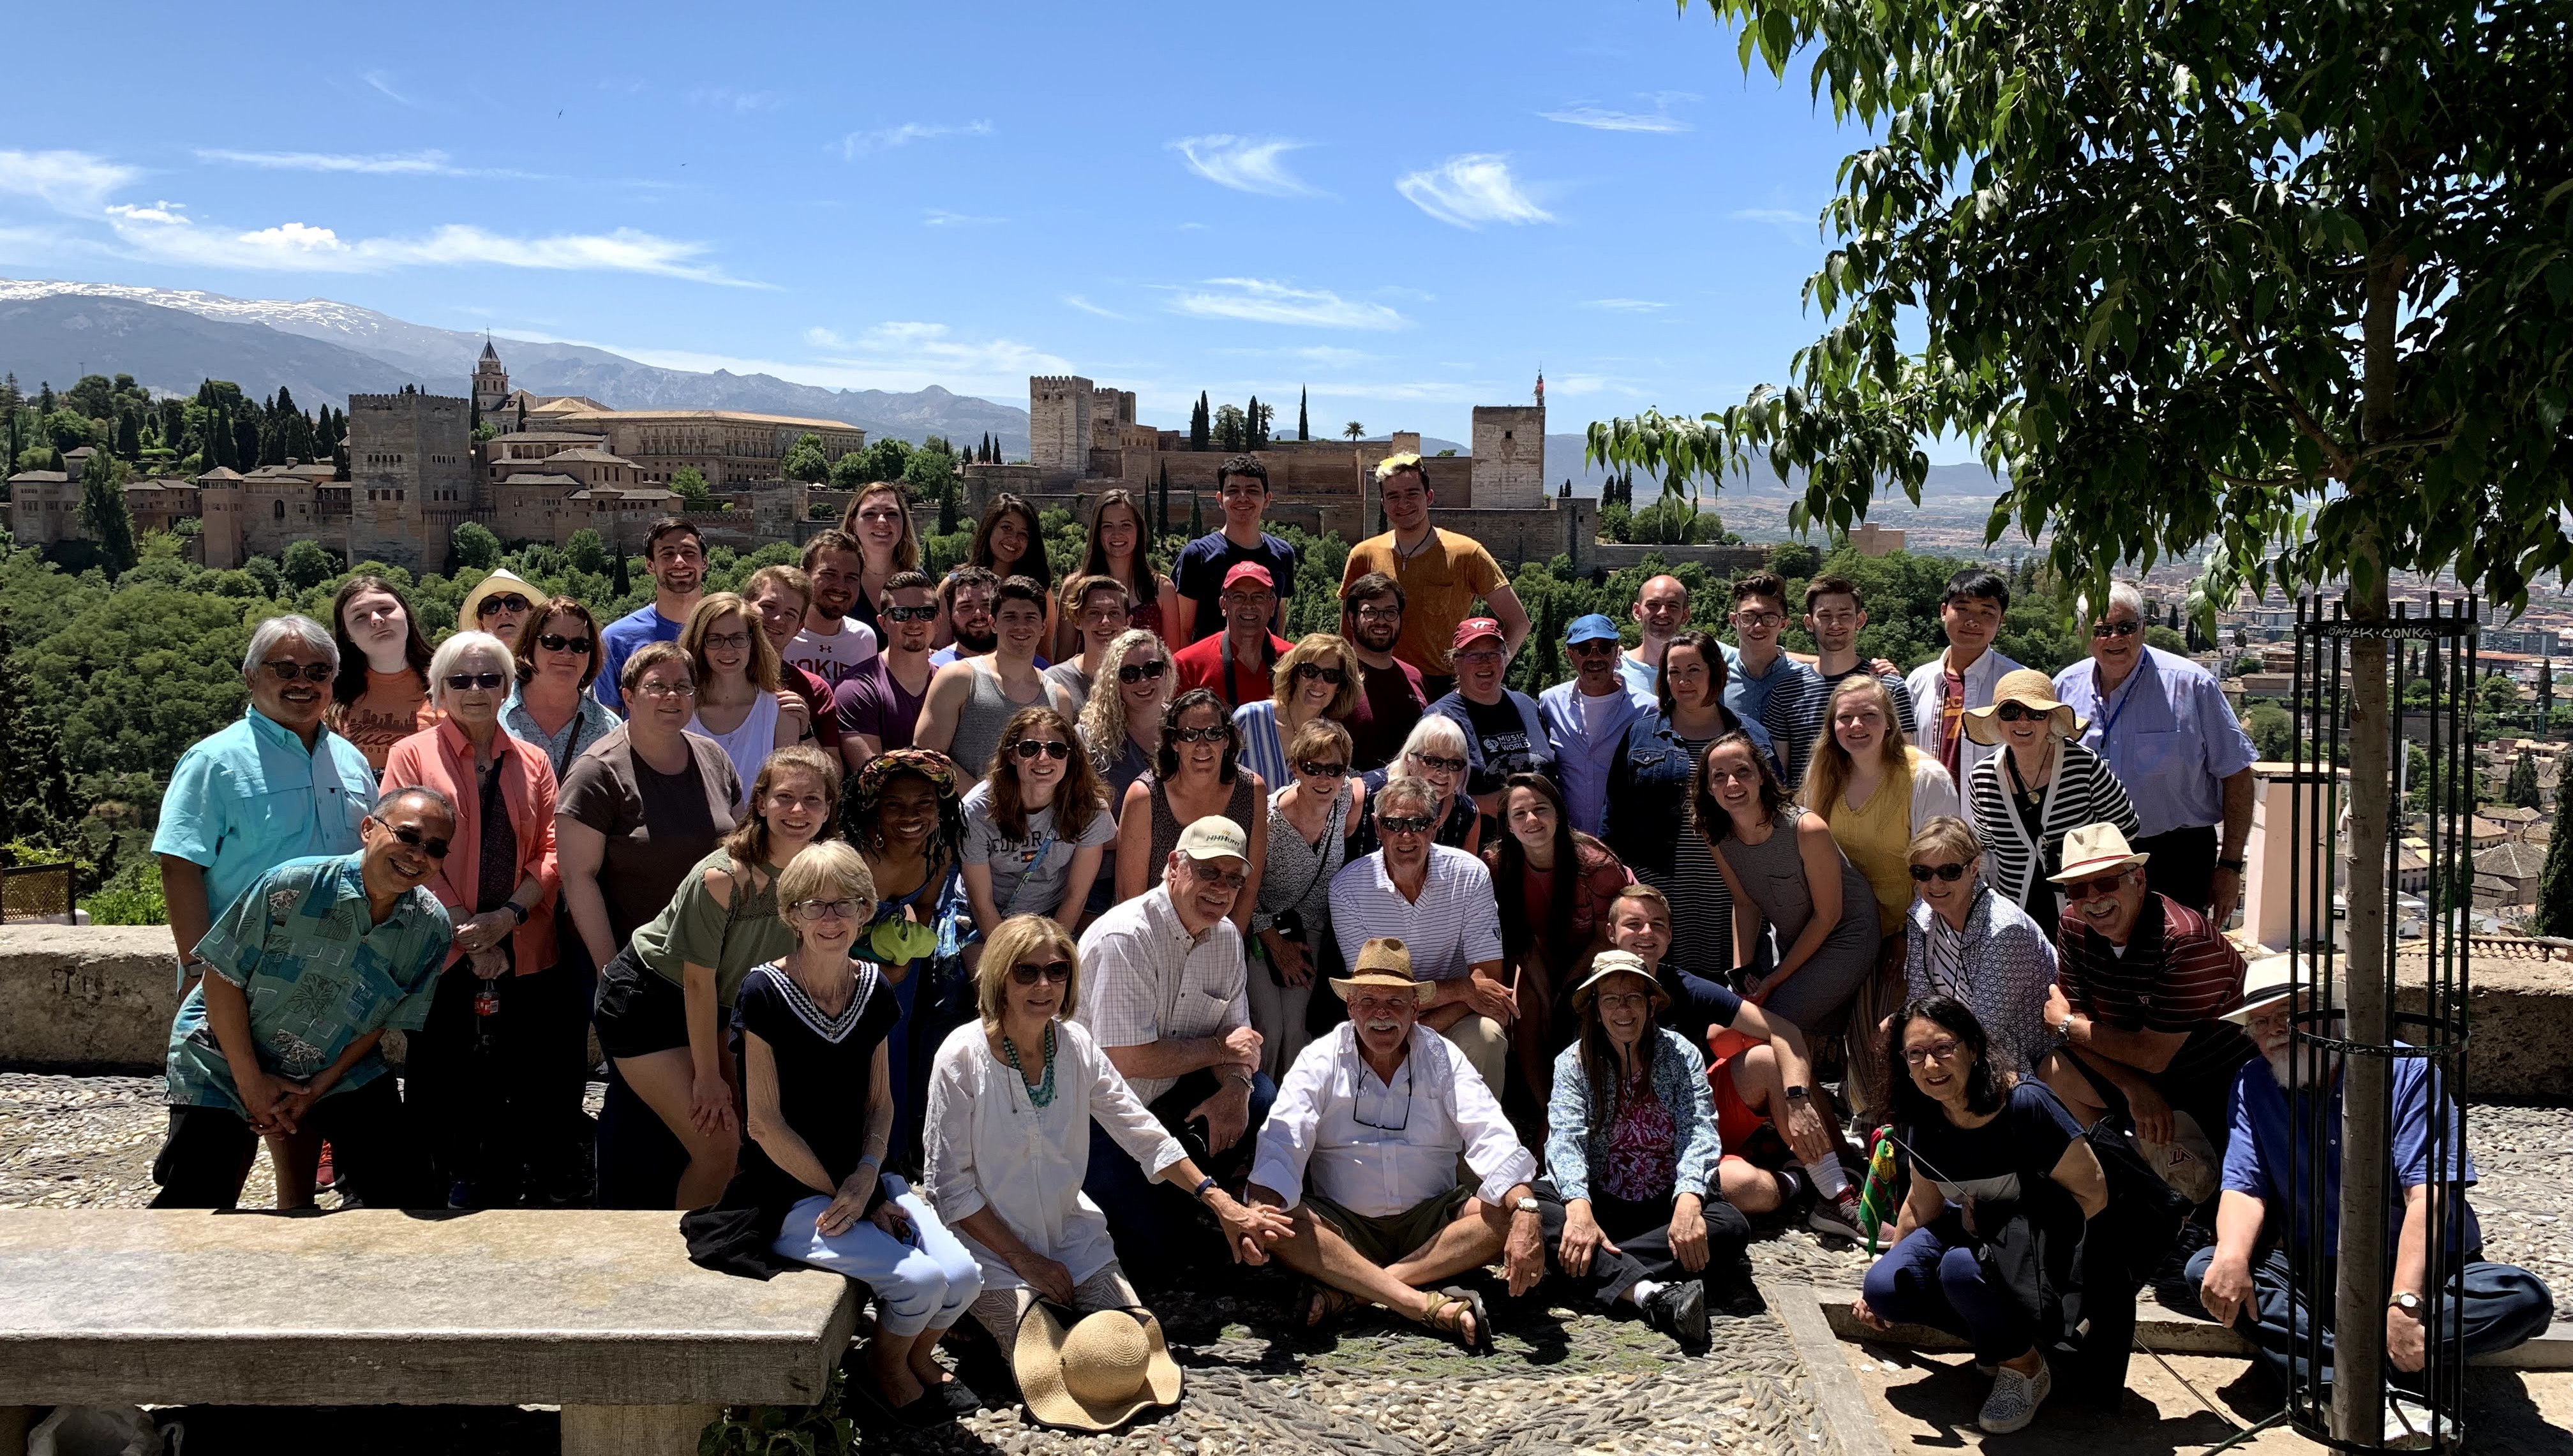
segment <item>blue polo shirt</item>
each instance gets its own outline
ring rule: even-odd
[[[2310,1092],[2298,1093],[2294,1110],[2263,1057],[2242,1066],[2233,1087],[2231,1132],[2222,1170],[2222,1188],[2260,1198],[2273,1212],[2282,1206],[2292,1210],[2293,1237],[2306,1238],[2313,1212],[2289,1182],[2291,1165],[2310,1167],[2311,1149],[2301,1147]],[[2433,1099],[2446,1123],[2443,1181],[2469,1187],[2478,1180],[2452,1100],[2433,1091],[2431,1072],[2422,1058],[2396,1058],[2392,1062],[2391,1136],[2394,1175],[2389,1190],[2390,1211],[2386,1227],[2389,1256],[2399,1238],[2406,1189],[2431,1181]],[[2329,1093],[2322,1246],[2337,1249],[2340,1200],[2342,1090],[2337,1081]],[[2462,1221],[2459,1254],[2481,1249],[2479,1222],[2462,1193],[2452,1203]]]
[[[654,603],[648,603],[607,625],[600,633],[602,654],[598,673],[591,686],[591,694],[601,705],[621,715],[625,713],[620,686],[621,672],[627,660],[640,648],[651,643],[677,641],[685,624],[660,616]]]
[[[210,916],[217,921],[258,878],[291,859],[355,852],[360,848],[360,825],[377,795],[377,776],[355,744],[324,727],[309,752],[298,735],[251,706],[241,719],[187,749],[175,768],[163,801],[151,850],[204,868]]]
[[[2127,679],[2105,697],[2098,689],[2098,664],[2086,658],[2055,676],[2056,693],[2087,725],[2081,741],[2106,761],[2126,790],[2140,824],[2140,837],[2150,838],[2176,830],[2222,823],[2222,781],[2250,766],[2257,754],[2211,673],[2185,658],[2147,646]]]

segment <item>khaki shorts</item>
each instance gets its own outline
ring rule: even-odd
[[[1472,1186],[1460,1185],[1395,1214],[1376,1218],[1354,1212],[1308,1190],[1301,1201],[1316,1220],[1328,1225],[1360,1255],[1380,1268],[1392,1264],[1423,1248],[1458,1217],[1465,1203],[1475,1195]]]

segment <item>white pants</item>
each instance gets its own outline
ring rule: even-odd
[[[884,1191],[912,1221],[912,1238],[901,1241],[864,1217],[836,1236],[819,1234],[817,1221],[833,1200],[817,1195],[800,1200],[789,1210],[773,1248],[782,1257],[839,1273],[867,1284],[876,1296],[878,1331],[899,1338],[953,1325],[980,1294],[983,1279],[976,1260],[902,1178],[886,1174]]]

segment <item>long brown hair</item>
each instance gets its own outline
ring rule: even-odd
[[[837,758],[809,745],[794,745],[772,751],[762,764],[750,790],[744,820],[720,842],[736,865],[761,866],[767,863],[771,833],[762,809],[780,774],[792,771],[811,772],[821,784],[826,804],[825,821],[812,838],[816,844],[832,838],[837,833],[841,770]]]
[[[1808,762],[1801,790],[1804,806],[1829,819],[1856,766],[1847,751],[1839,744],[1832,726],[1839,701],[1846,696],[1874,693],[1884,717],[1884,735],[1879,751],[1880,764],[1890,773],[1905,768],[1907,743],[1889,688],[1871,673],[1857,672],[1841,680],[1828,695],[1820,734]]]
[[[863,539],[859,531],[859,511],[870,494],[891,493],[900,509],[901,532],[894,548],[894,571],[920,570],[921,549],[912,517],[908,491],[898,483],[879,480],[860,489],[845,508],[838,528],[861,542],[862,571],[864,564]]]
[[[1507,826],[1511,794],[1522,789],[1536,794],[1552,808],[1555,817],[1554,858],[1550,903],[1545,907],[1541,946],[1549,952],[1576,949],[1567,946],[1578,883],[1586,867],[1594,867],[1611,854],[1601,842],[1572,828],[1560,790],[1547,775],[1521,772],[1507,776],[1500,792],[1502,831],[1484,851],[1492,867],[1505,953],[1515,961],[1539,938],[1532,916],[1536,909],[1518,891],[1527,865],[1525,848]],[[1565,976],[1571,967],[1568,957],[1561,965],[1549,963],[1556,976]]]
[[[749,659],[744,674],[754,688],[774,694],[780,687],[780,663],[775,649],[768,641],[761,617],[740,594],[730,592],[716,592],[703,596],[691,612],[678,643],[690,660],[692,672],[701,694],[715,675],[705,655],[705,640],[714,624],[727,615],[738,616],[748,636]]]
[[[1716,801],[1708,785],[1708,765],[1714,752],[1739,745],[1754,767],[1760,781],[1759,798],[1764,817],[1773,821],[1788,802],[1788,797],[1766,752],[1743,730],[1736,728],[1714,739],[1698,757],[1692,773],[1689,792],[1700,833],[1711,849],[1732,833],[1731,814]]]
[[[1122,488],[1112,488],[1102,493],[1094,505],[1089,518],[1086,551],[1079,575],[1114,575],[1102,539],[1100,524],[1106,510],[1114,505],[1123,505],[1134,513],[1137,525],[1137,541],[1134,559],[1134,581],[1129,584],[1136,605],[1152,605],[1157,599],[1157,571],[1151,555],[1152,534],[1142,508],[1133,493]]]
[[[1027,810],[1021,799],[1016,744],[1039,729],[1050,728],[1059,733],[1068,750],[1064,775],[1052,805],[1061,839],[1076,843],[1099,814],[1106,812],[1106,792],[1071,721],[1053,707],[1041,705],[1021,709],[1007,721],[984,778],[990,786],[990,813],[995,824],[1009,839],[1023,839],[1027,832]]]
[[[984,514],[971,540],[967,559],[970,564],[984,567],[1004,576],[1027,576],[1049,590],[1054,583],[1039,516],[1033,506],[1015,493],[1005,491],[998,494]],[[1015,511],[1021,518],[1028,537],[1027,551],[1005,572],[1001,572],[994,558],[991,539],[1000,518]]]
[[[404,650],[408,664],[418,676],[425,694],[428,686],[428,669],[433,653],[421,628],[418,615],[408,597],[383,576],[370,573],[351,577],[334,595],[330,622],[338,646],[339,666],[333,688],[334,702],[344,707],[365,694],[369,662],[346,626],[345,609],[357,596],[375,590],[392,596],[404,609],[409,636]]]

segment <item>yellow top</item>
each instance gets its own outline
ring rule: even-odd
[[[1834,838],[1846,856],[1868,880],[1878,900],[1881,935],[1897,935],[1915,895],[1909,873],[1914,764],[1928,758],[1919,749],[1906,746],[1904,765],[1890,772],[1863,806],[1851,808],[1843,794],[1827,805],[1810,806],[1827,820]]]

